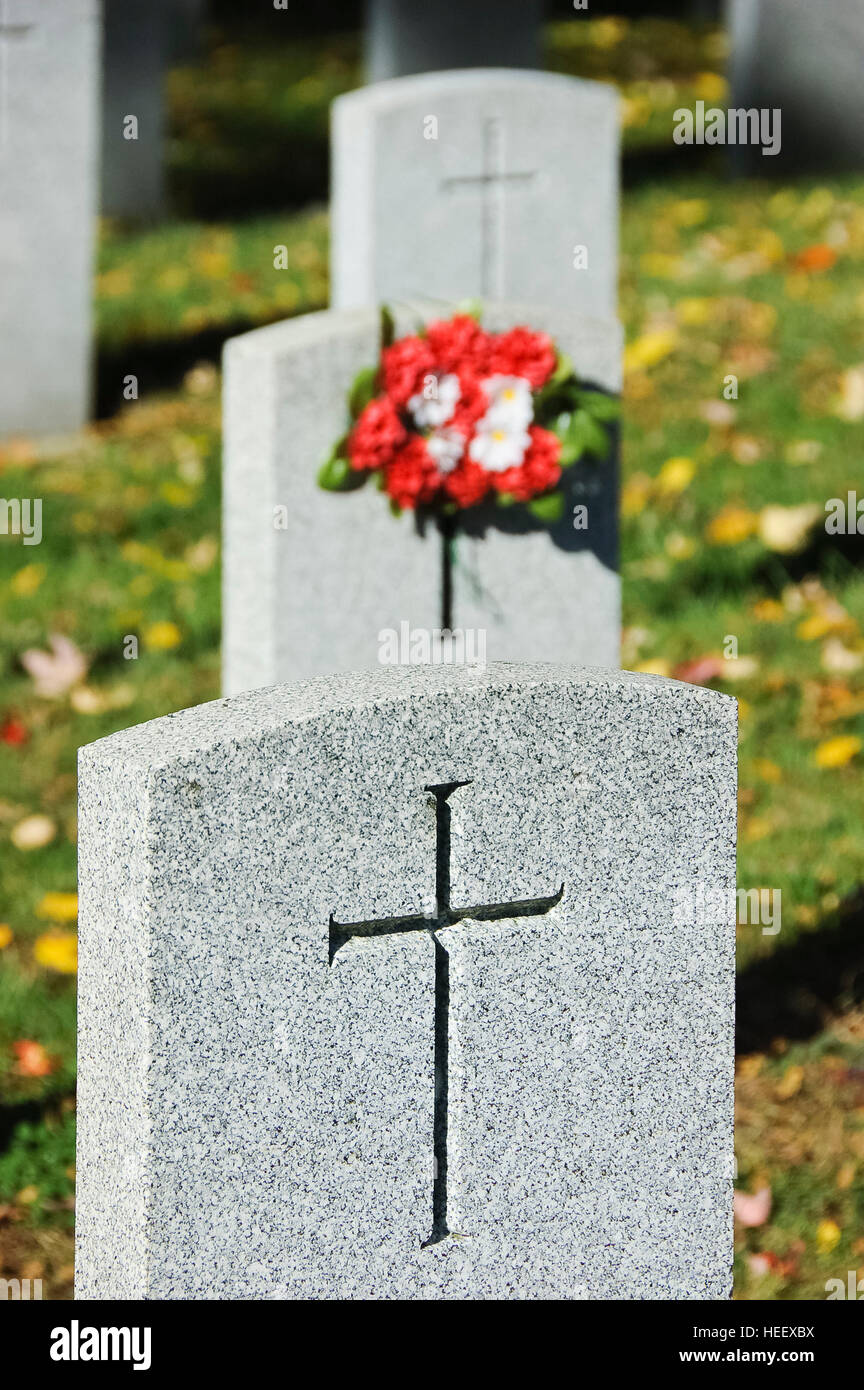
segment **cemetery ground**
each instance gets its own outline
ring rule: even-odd
[[[782,927],[742,912],[739,933],[736,1297],[759,1299],[824,1298],[826,1280],[864,1272],[864,987],[860,943],[864,920],[864,536],[825,533],[825,501],[863,493],[859,455],[864,408],[864,180],[732,185],[713,173],[631,186],[624,198],[621,313],[627,330],[622,511],[625,666],[715,685],[741,700],[739,886],[782,893]],[[74,1154],[75,757],[78,744],[219,694],[219,377],[213,362],[221,338],[253,324],[325,306],[327,299],[327,216],[316,209],[235,222],[179,223],[136,236],[105,228],[97,291],[102,395],[112,412],[80,437],[43,442],[17,439],[0,451],[0,493],[43,500],[43,540],[30,548],[11,535],[0,542],[0,880],[0,1274],[44,1278],[46,1297],[71,1297]],[[139,374],[140,399],[115,410],[126,373]],[[288,269],[273,269],[273,247],[288,246]],[[332,96],[325,68],[309,100]],[[655,120],[649,92],[638,126]]]

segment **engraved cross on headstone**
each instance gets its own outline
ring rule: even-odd
[[[458,781],[424,786],[423,790],[434,794],[436,809],[436,911],[434,916],[420,914],[339,924],[331,914],[329,924],[329,956],[331,965],[338,950],[352,937],[367,937],[425,929],[432,935],[435,952],[434,1099],[433,1134],[434,1175],[432,1201],[432,1231],[424,1246],[437,1243],[449,1234],[447,1219],[447,1171],[449,1028],[449,955],[437,932],[465,920],[487,921],[544,915],[561,901],[564,885],[551,897],[460,908],[452,907],[450,901],[450,797],[457,789],[471,783]]]
[[[503,273],[503,251],[505,206],[505,195],[509,188],[524,186],[531,183],[535,177],[535,171],[510,172],[505,169],[504,144],[500,118],[485,119],[483,126],[483,168],[480,174],[454,176],[443,180],[442,188],[448,192],[479,189],[482,195],[481,210],[482,243],[481,294],[484,298],[504,298],[506,291]]]

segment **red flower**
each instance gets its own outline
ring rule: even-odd
[[[467,368],[481,375],[487,374],[490,339],[474,319],[466,315],[458,315],[448,321],[437,321],[429,324],[427,330],[427,340],[438,369],[443,372],[460,371]]]
[[[445,477],[443,486],[446,494],[462,508],[467,508],[481,501],[489,493],[492,483],[492,477],[483,467],[464,456],[455,469]]]
[[[489,360],[489,373],[527,378],[534,390],[539,389],[549,378],[555,370],[556,354],[552,339],[546,333],[536,333],[524,327],[517,327],[509,331],[494,336],[491,341],[491,350]]]
[[[382,352],[382,379],[385,392],[397,408],[403,408],[411,396],[421,392],[425,375],[434,373],[437,364],[428,340],[415,336],[398,340]]]
[[[0,727],[0,741],[11,746],[24,745],[29,739],[29,732],[26,726],[15,715],[9,715]]]
[[[419,503],[432,501],[439,490],[441,479],[435,461],[427,450],[425,438],[414,434],[397,453],[385,471],[385,491],[401,508],[414,509]]]
[[[533,424],[528,431],[532,441],[520,465],[491,475],[492,484],[498,492],[509,493],[518,501],[527,501],[547,491],[557,483],[561,475],[560,457],[561,443],[556,434]]]
[[[467,438],[472,432],[477,421],[485,414],[489,404],[487,396],[480,386],[479,377],[469,368],[461,368],[458,373],[461,390],[461,395],[451,419],[447,422],[448,426],[458,430]]]
[[[388,465],[407,437],[406,431],[391,401],[385,397],[378,397],[367,404],[358,419],[348,440],[348,453],[350,466],[356,470],[372,470]]]

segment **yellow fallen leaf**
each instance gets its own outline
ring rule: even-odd
[[[816,1241],[819,1251],[824,1254],[830,1254],[836,1247],[842,1238],[842,1232],[836,1222],[828,1218],[819,1223],[816,1233]]]
[[[782,778],[782,770],[777,764],[766,758],[755,758],[753,764],[753,768],[757,776],[762,780],[770,784],[776,784],[780,782]]]
[[[13,941],[13,932],[7,923],[0,923],[0,950],[6,947]]]
[[[706,529],[706,539],[713,545],[733,545],[738,544],[752,536],[756,532],[759,521],[757,514],[741,507],[730,506],[725,508],[711,521]]]
[[[29,597],[39,588],[46,574],[46,567],[42,564],[29,564],[18,570],[10,581],[10,589],[17,597]]]
[[[640,268],[643,274],[654,278],[667,279],[674,279],[679,278],[683,265],[683,258],[661,252],[646,252],[640,258]]]
[[[704,72],[697,75],[694,86],[697,98],[707,101],[720,101],[726,97],[728,90],[728,85],[725,79],[720,74],[712,72]]]
[[[656,485],[659,492],[666,495],[680,493],[688,487],[695,475],[696,468],[692,459],[685,457],[672,457],[663,464],[656,480]]]
[[[20,1190],[17,1194],[15,1200],[17,1204],[25,1206],[31,1205],[37,1201],[39,1196],[39,1188],[35,1185],[31,1184]]]
[[[182,640],[182,635],[178,626],[170,621],[161,621],[152,624],[146,629],[143,635],[145,646],[151,650],[170,650],[179,645]]]
[[[833,769],[845,766],[862,750],[862,738],[852,735],[841,735],[820,743],[814,753],[815,765],[823,769]]]
[[[688,297],[680,300],[675,307],[676,316],[682,325],[695,327],[705,325],[711,320],[716,302],[708,298]]]
[[[688,227],[698,225],[706,220],[710,209],[709,201],[702,198],[681,199],[673,203],[670,212],[672,220],[679,226]]]
[[[44,894],[36,909],[36,916],[58,922],[67,922],[76,920],[78,912],[78,895],[74,892],[50,891]]]
[[[760,622],[782,622],[786,616],[786,612],[782,604],[774,599],[764,599],[756,602],[753,606],[752,612],[755,619]]]
[[[799,623],[796,629],[796,635],[800,640],[807,641],[818,640],[836,629],[836,618],[829,614],[823,613],[816,613],[810,615]]]
[[[677,345],[677,332],[673,327],[649,331],[626,346],[624,357],[625,371],[641,370],[655,366],[669,355]]]
[[[760,512],[758,527],[760,539],[770,550],[783,554],[795,553],[804,547],[814,525],[825,513],[816,503],[792,507],[773,505],[767,506]]]
[[[42,848],[51,842],[56,834],[56,824],[48,817],[41,814],[34,814],[23,819],[14,826],[11,833],[12,844],[18,849],[27,851]]]
[[[48,932],[38,937],[34,945],[34,955],[39,964],[63,974],[74,974],[77,970],[77,935],[73,932]]]
[[[636,474],[625,482],[621,495],[621,511],[623,518],[632,517],[640,513],[644,508],[651,494],[652,482],[645,474]]]
[[[775,1088],[775,1093],[778,1099],[790,1099],[800,1091],[804,1078],[804,1068],[799,1065],[790,1065]]]

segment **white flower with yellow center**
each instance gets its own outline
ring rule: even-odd
[[[485,428],[481,420],[471,441],[469,448],[470,457],[488,471],[501,472],[521,464],[526,450],[530,446],[531,440],[529,434],[522,428]]]
[[[525,378],[501,375],[495,375],[481,381],[481,387],[489,402],[488,408],[478,427],[482,429],[525,429],[533,421],[533,405],[531,385]]]
[[[464,437],[458,430],[450,429],[440,429],[433,432],[426,440],[427,451],[434,458],[440,473],[445,474],[450,473],[456,467],[464,452]]]
[[[459,377],[455,374],[429,374],[424,379],[422,391],[411,396],[408,401],[408,408],[412,415],[414,422],[419,429],[435,428],[444,424],[451,419],[461,393]]]

